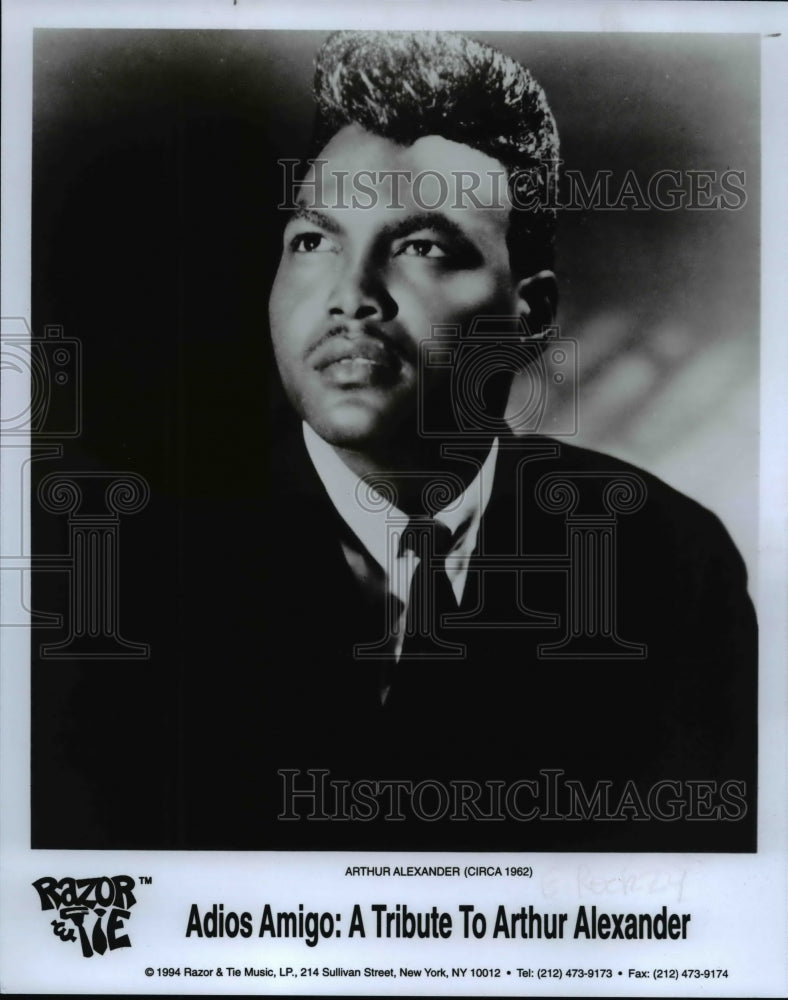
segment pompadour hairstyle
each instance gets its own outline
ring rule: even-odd
[[[537,208],[513,208],[507,238],[511,268],[518,278],[552,265],[559,145],[556,125],[542,88],[521,64],[489,46],[455,33],[342,31],[330,35],[316,57],[314,92],[317,107],[313,156],[342,128],[354,122],[373,133],[408,146],[424,135],[437,135],[472,147],[499,160],[506,169],[510,185],[520,192],[519,203]]]

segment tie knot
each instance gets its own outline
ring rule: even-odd
[[[451,547],[452,533],[446,525],[432,518],[411,518],[403,533],[401,543],[401,551],[411,550],[422,558],[425,554],[435,557],[446,557]]]

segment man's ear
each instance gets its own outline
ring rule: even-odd
[[[518,282],[515,289],[515,307],[517,315],[524,321],[531,339],[537,340],[545,337],[545,328],[553,324],[556,316],[558,300],[558,288],[555,274],[549,270],[543,270]]]

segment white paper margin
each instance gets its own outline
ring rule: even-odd
[[[493,995],[784,996],[788,994],[786,915],[786,561],[786,420],[788,225],[788,13],[784,4],[748,3],[381,3],[118,2],[68,3],[6,0],[3,11],[2,226],[2,316],[30,318],[30,190],[32,35],[33,27],[169,27],[252,28],[395,27],[510,30],[758,32],[765,37],[762,49],[762,381],[759,612],[763,648],[761,664],[759,851],[757,855],[530,855],[547,911],[604,901],[606,882],[614,902],[629,878],[638,899],[692,914],[692,937],[680,964],[732,969],[729,980],[585,980],[467,979],[285,979],[145,977],[143,967],[311,966],[560,967],[579,962],[578,942],[530,942],[515,951],[508,942],[454,940],[418,950],[406,943],[368,940],[349,951],[345,940],[323,942],[314,950],[295,940],[261,949],[239,940],[208,943],[184,939],[185,917],[194,894],[245,909],[264,899],[289,910],[303,897],[313,909],[348,912],[352,903],[419,901],[451,910],[464,900],[489,913],[497,903],[517,897],[498,880],[355,880],[342,877],[346,864],[395,864],[396,855],[30,851],[29,846],[29,641],[25,628],[2,628],[0,676],[2,832],[0,926],[0,987],[4,993],[298,993]],[[152,886],[137,886],[138,902],[130,925],[134,946],[101,962],[85,962],[76,949],[57,947],[30,883],[44,872],[94,871],[96,875],[117,871],[152,877]],[[604,950],[587,941],[585,966],[652,969],[677,965],[676,953],[658,942],[608,942]],[[27,512],[18,488],[19,448],[2,450],[2,556],[21,552],[20,532],[26,533]],[[440,863],[436,856],[402,855],[402,864]],[[451,855],[452,864],[480,863],[478,856]],[[523,856],[495,856],[495,864],[523,863]],[[2,601],[18,603],[18,593],[4,587]],[[20,401],[5,398],[6,414]]]

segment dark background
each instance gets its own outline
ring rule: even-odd
[[[63,631],[38,629],[33,644],[33,847],[178,847],[181,755],[189,753],[190,739],[210,742],[211,731],[192,732],[184,691],[194,670],[220,676],[228,649],[222,632],[225,607],[253,619],[260,611],[232,585],[249,566],[264,565],[265,548],[247,528],[266,489],[261,461],[276,397],[266,323],[268,293],[279,255],[280,158],[305,156],[311,122],[311,60],[325,32],[45,30],[36,32],[33,155],[33,329],[57,323],[83,347],[83,430],[58,463],[36,462],[38,478],[52,471],[134,471],[148,482],[152,495],[146,509],[120,522],[120,629],[125,639],[151,644],[149,660],[47,661],[36,659],[37,644],[62,639]],[[755,547],[757,448],[759,69],[756,36],[479,34],[524,62],[544,86],[559,126],[564,164],[587,174],[609,169],[620,180],[631,167],[644,182],[658,169],[745,170],[748,201],[741,211],[571,212],[559,222],[558,253],[562,333],[580,342],[578,441],[636,462],[718,510],[751,564]],[[63,553],[68,543],[66,519],[34,510],[36,554]],[[49,573],[34,581],[34,609],[63,611],[63,575]],[[545,430],[563,424],[574,386],[553,399]],[[96,705],[91,725],[76,724],[75,704]]]

